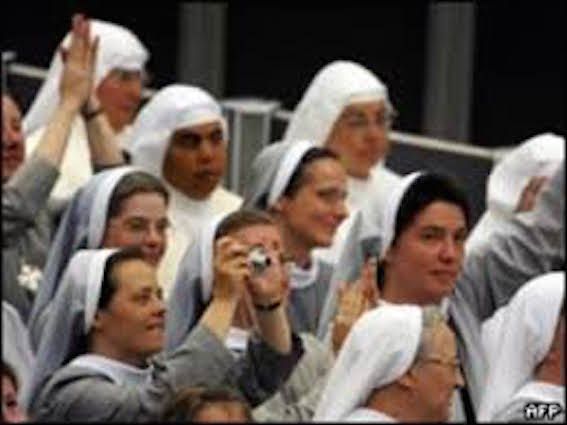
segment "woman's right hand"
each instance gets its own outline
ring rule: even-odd
[[[214,281],[212,293],[213,297],[230,300],[239,300],[250,278],[250,271],[248,263],[248,248],[230,236],[225,236],[215,242],[214,265]]]
[[[338,352],[353,325],[364,312],[373,308],[377,305],[379,298],[379,291],[376,282],[376,259],[372,257],[365,262],[361,271],[361,275],[359,279],[353,283],[342,282],[338,290],[338,308],[333,322],[332,339],[333,348],[336,354]]]

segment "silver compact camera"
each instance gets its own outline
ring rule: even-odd
[[[266,269],[270,267],[272,262],[270,257],[264,248],[260,246],[256,246],[251,249],[248,255],[248,260],[252,267],[253,274],[258,275],[264,273]]]

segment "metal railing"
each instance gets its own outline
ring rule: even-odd
[[[456,141],[446,140],[398,131],[390,131],[390,139],[393,144],[393,151],[388,160],[396,171],[404,173],[428,163],[439,167],[441,171],[457,172],[469,180],[467,190],[473,193],[473,200],[479,213],[484,209],[484,188],[486,178],[493,163],[499,160],[507,150],[506,148],[485,148]],[[279,136],[274,136],[274,125],[285,126],[291,117],[292,112],[281,108],[280,101],[252,98],[236,98],[219,100],[228,119],[230,129],[229,162],[224,184],[231,190],[242,194],[244,185],[243,171],[247,170],[257,152]],[[9,65],[3,67],[8,74],[35,80],[43,80],[48,72],[42,68],[21,63],[13,62],[16,56],[13,52],[3,52],[2,57],[3,63]],[[142,95],[146,100],[158,91],[152,88],[145,88]]]

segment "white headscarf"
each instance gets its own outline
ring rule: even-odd
[[[508,215],[512,215],[516,208],[522,191],[530,179],[535,176],[544,176],[551,177],[558,168],[565,157],[565,138],[551,133],[546,133],[532,137],[510,152],[499,162],[495,166],[488,179],[487,202],[489,208]]]
[[[17,377],[19,389],[23,388],[30,378],[33,365],[35,361],[35,357],[30,345],[28,329],[23,322],[19,313],[11,304],[6,301],[2,300],[2,357],[3,361],[13,368]],[[19,391],[20,397],[23,392]]]
[[[132,157],[132,163],[141,167],[157,177],[162,178],[163,164],[171,137],[176,130],[183,128],[216,121],[220,122],[222,127],[224,140],[228,139],[227,126],[220,105],[209,93],[198,87],[178,84],[174,84],[161,89],[141,110],[134,123],[130,145],[130,150]]]
[[[315,76],[295,110],[292,118],[285,132],[284,140],[311,140],[318,145],[324,145],[335,122],[345,107],[352,103],[367,101],[377,101],[384,100],[388,108],[392,108],[389,100],[387,87],[381,82],[379,78],[366,68],[354,62],[346,61],[334,61],[320,70]]]
[[[359,407],[363,406],[374,389],[380,388],[393,382],[405,374],[410,368],[416,357],[423,327],[422,311],[420,307],[412,305],[385,305],[363,314],[352,328],[340,352],[329,377],[314,416],[313,421],[339,421]]]
[[[401,202],[409,188],[410,188],[417,178],[424,174],[423,172],[419,171],[404,176],[400,183],[396,186],[389,196],[388,201],[384,210],[381,223],[381,238],[382,242],[380,254],[380,259],[383,259],[392,243],[395,235],[395,229],[396,219]]]
[[[243,207],[250,208],[262,209],[265,207],[259,203],[266,196],[267,207],[273,206],[281,197],[289,183],[291,177],[304,156],[315,145],[309,141],[304,140],[289,142],[275,142],[264,148],[255,158],[252,164],[248,177]]]
[[[73,255],[77,250],[86,248],[93,249],[100,248],[105,231],[109,204],[111,198],[117,185],[126,175],[143,171],[138,168],[130,166],[121,166],[104,171],[93,176],[86,185],[75,194],[65,212],[59,225],[47,259],[42,280],[38,288],[28,323],[33,346],[37,348],[44,324],[44,312],[55,295],[63,273]]]
[[[558,322],[559,315],[564,298],[565,276],[564,272],[553,272],[538,277],[525,284],[514,296],[504,310],[483,326],[483,332],[489,331],[489,337],[484,340],[488,345],[488,371],[484,394],[480,404],[478,421],[490,421],[509,403],[516,392],[533,379],[535,369],[547,354],[551,346]]]
[[[171,352],[180,345],[203,313],[211,298],[214,278],[213,274],[215,234],[219,225],[229,213],[223,213],[215,216],[200,229],[192,243],[188,246],[178,267],[177,276],[168,301],[166,327],[166,349]]]
[[[78,352],[80,343],[88,333],[92,325],[99,300],[105,266],[108,259],[118,249],[103,249],[99,250],[80,250],[72,257],[65,271],[60,288],[52,302],[52,311],[47,322],[36,357],[36,361],[29,387],[24,389],[25,405],[29,409],[41,388],[51,376],[68,361],[70,356],[75,357],[86,353]]]
[[[132,71],[142,71],[149,57],[149,53],[139,39],[127,28],[112,23],[96,20],[91,20],[91,36],[99,36],[99,42],[94,81],[94,87],[98,87],[99,83],[113,70],[117,68]],[[24,130],[26,135],[45,125],[59,102],[59,86],[63,68],[63,63],[58,48],[52,59],[46,79],[23,121]],[[71,36],[69,32],[62,41],[62,45],[67,49],[70,44]]]

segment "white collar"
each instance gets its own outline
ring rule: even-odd
[[[98,354],[85,354],[77,357],[70,362],[70,365],[84,367],[100,372],[109,378],[118,385],[134,386],[147,384],[151,377],[153,369],[152,365],[142,369]]]
[[[374,423],[379,422],[381,423],[398,422],[397,420],[386,414],[380,411],[364,407],[359,407],[342,419],[346,422],[370,422]]]
[[[316,283],[319,272],[319,261],[312,258],[311,266],[307,269],[303,269],[299,267],[294,263],[292,264],[290,272],[290,284],[292,289],[302,289],[310,286]]]
[[[531,399],[540,400],[548,403],[555,402],[564,405],[565,401],[565,386],[558,385],[540,381],[531,381],[525,385],[514,395],[513,400],[520,399]]]

